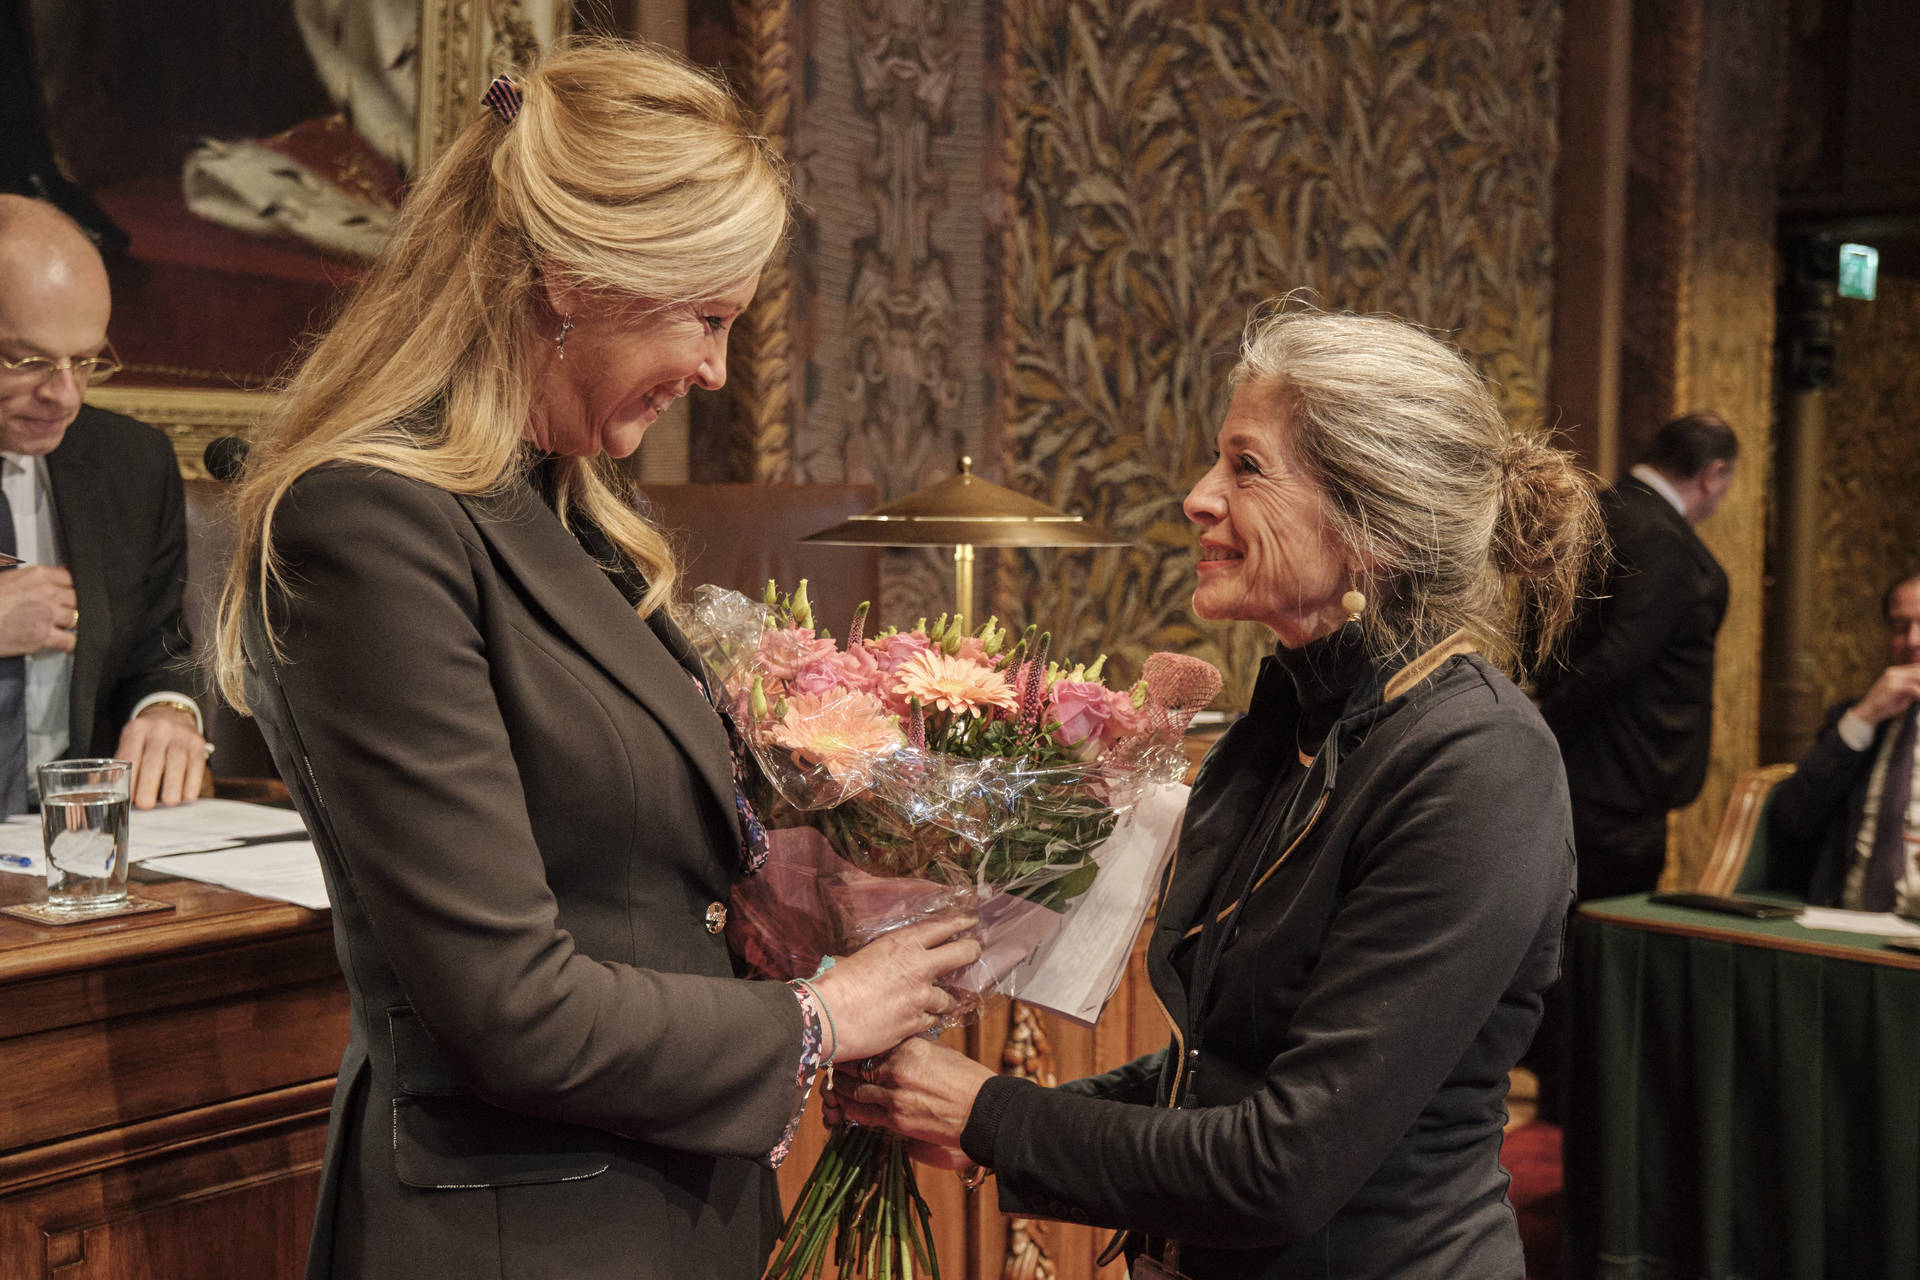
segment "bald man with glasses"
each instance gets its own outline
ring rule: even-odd
[[[134,761],[134,803],[141,808],[186,802],[197,796],[209,753],[199,709],[191,697],[190,647],[181,616],[186,554],[183,493],[171,447],[164,435],[131,419],[82,405],[85,389],[120,368],[105,335],[111,307],[106,268],[84,231],[51,205],[25,197],[0,194],[0,550],[26,563],[0,573],[0,807],[11,815],[37,806],[32,767],[54,758],[110,756]]]

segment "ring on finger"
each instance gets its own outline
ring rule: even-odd
[[[68,628],[70,630],[76,630],[80,617],[79,609],[73,608]]]

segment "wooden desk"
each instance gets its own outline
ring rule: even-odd
[[[135,892],[176,903],[176,910],[54,930],[0,916],[0,1280],[265,1280],[302,1273],[335,1074],[347,1034],[347,1000],[333,953],[328,914],[189,881],[137,882]],[[0,873],[0,902],[30,901],[39,887],[31,877]]]

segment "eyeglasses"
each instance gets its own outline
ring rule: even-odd
[[[69,357],[57,359],[41,356],[31,356],[16,360],[0,356],[0,367],[26,380],[43,382],[61,371],[71,370],[77,381],[89,386],[103,382],[122,369],[123,365],[109,342],[103,353],[88,357]]]

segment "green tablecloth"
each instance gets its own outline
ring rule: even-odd
[[[1920,957],[1886,950],[1871,936],[1807,930],[1789,921],[1755,921],[1650,903],[1638,896],[1590,902],[1575,916],[1570,960],[1576,1064],[1566,1122],[1567,1229],[1575,1276],[1785,1280],[1916,1280],[1920,1275]]]

